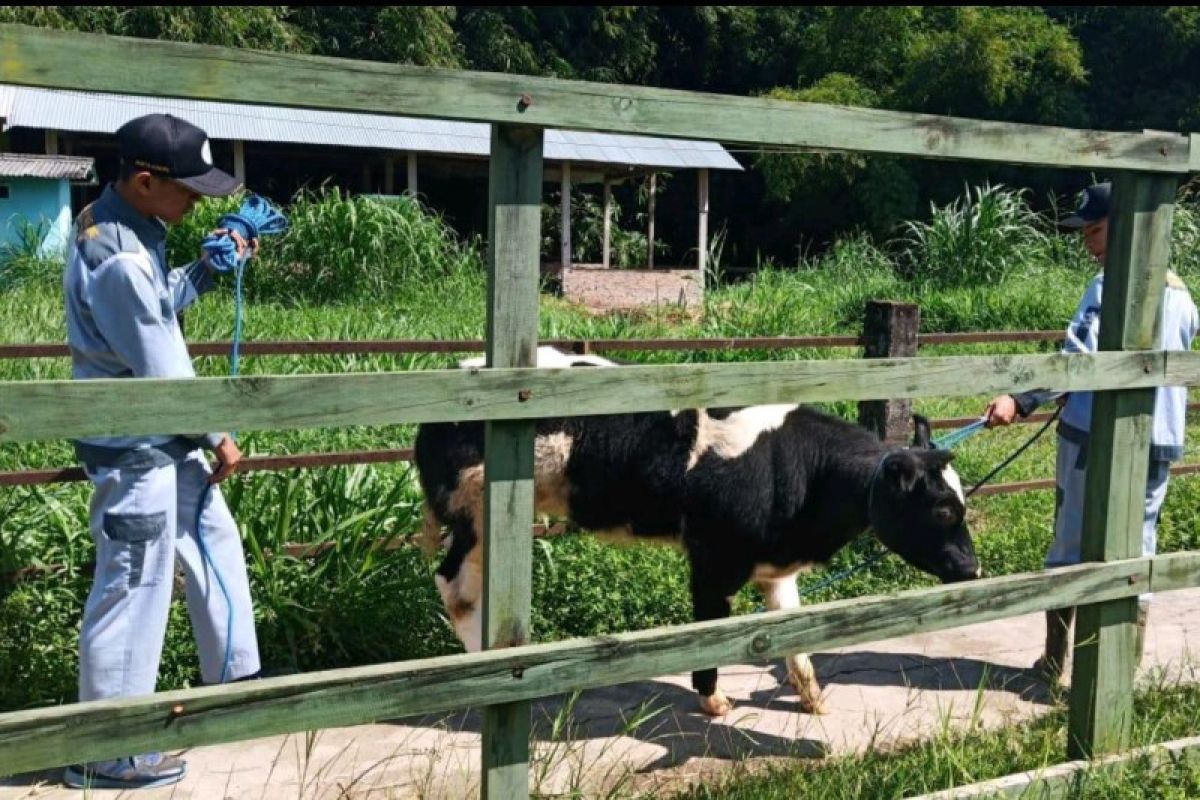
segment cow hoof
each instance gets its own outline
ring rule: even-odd
[[[815,715],[824,715],[828,712],[821,698],[816,696],[816,698],[801,696],[799,700],[800,712]]]
[[[718,690],[712,696],[699,696],[701,710],[706,714],[710,716],[717,717],[723,716],[733,709],[733,703]]]
[[[822,697],[821,687],[815,677],[808,677],[796,674],[789,675],[793,685],[797,691],[799,706],[802,713],[821,715],[827,713]]]

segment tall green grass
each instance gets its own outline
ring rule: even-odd
[[[900,270],[912,278],[936,287],[960,287],[972,284],[993,285],[1016,276],[1029,280],[1045,267],[1093,268],[1077,239],[1055,234],[1052,219],[1031,210],[1024,193],[1001,186],[986,185],[972,190],[968,188],[958,199],[943,207],[932,206],[929,221],[904,222],[901,235],[895,240]]]
[[[468,274],[478,282],[484,266],[478,242],[462,242],[442,220],[409,196],[381,198],[342,194],[335,188],[299,194],[286,209],[291,228],[279,240],[266,243],[249,274],[247,288],[250,299],[280,303],[377,302],[400,289],[412,291]],[[237,208],[241,197],[203,201],[184,223],[171,230],[168,242],[171,263],[183,263],[194,259],[198,241],[215,226],[221,214]]]

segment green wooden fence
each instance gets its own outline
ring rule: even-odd
[[[483,795],[510,799],[528,794],[529,701],[561,692],[961,625],[1070,605],[1080,606],[1070,719],[1069,756],[1090,757],[1126,748],[1132,711],[1133,637],[1137,594],[1200,586],[1200,552],[1138,559],[1154,386],[1200,383],[1200,355],[1151,350],[1167,259],[1176,183],[1190,171],[1200,171],[1200,139],[1195,135],[1097,132],[540,78],[419,68],[0,26],[0,81],[13,84],[480,121],[493,125],[489,199],[488,369],[395,374],[249,377],[222,379],[0,383],[0,442],[161,431],[186,414],[193,428],[242,430],[460,420],[487,421],[484,637],[486,652],[342,670],[0,715],[0,774],[162,748],[200,745],[475,706],[484,707]],[[546,127],[1096,170],[1116,178],[1100,345],[1108,351],[1091,355],[1011,356],[629,367],[603,371],[534,369],[543,132]],[[528,645],[534,420],[541,417],[783,402],[878,399],[1022,390],[1047,385],[1067,390],[1097,390],[1090,454],[1084,565],[731,619],[543,645]]]

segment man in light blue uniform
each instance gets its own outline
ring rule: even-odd
[[[90,438],[75,442],[76,452],[95,488],[90,510],[90,525],[97,552],[94,582],[85,607],[80,637],[80,701],[154,693],[177,560],[186,578],[186,595],[205,684],[256,676],[260,666],[247,573],[238,529],[218,488],[213,485],[201,513],[199,507],[206,485],[219,482],[235,471],[242,454],[228,435],[165,433],[161,435]],[[132,120],[117,131],[121,160],[121,177],[78,217],[64,276],[68,337],[75,379],[116,378],[189,378],[195,375],[177,315],[212,286],[212,276],[204,259],[169,272],[166,261],[166,223],[179,223],[202,195],[223,196],[236,191],[239,182],[213,166],[207,137],[203,130],[173,116],[154,114]],[[186,767],[178,758],[153,753],[67,768],[67,785],[115,788],[163,786],[182,780]],[[219,468],[213,475],[203,450],[214,452]],[[177,429],[188,431],[187,415],[180,415]],[[255,245],[238,239],[239,253]]]
[[[1056,489],[1055,538],[1045,561],[1047,568],[1080,563],[1087,451],[1093,392],[1074,392],[1062,398],[1061,393],[1039,390],[1013,396],[1004,394],[992,400],[986,411],[989,426],[1010,424],[1018,413],[1023,417],[1048,400],[1058,398],[1062,408],[1058,430]],[[1157,553],[1157,523],[1168,485],[1170,463],[1181,459],[1184,453],[1187,394],[1186,386],[1158,387],[1154,410],[1142,538],[1143,556]],[[1188,351],[1200,325],[1200,316],[1186,286],[1175,273],[1168,271],[1159,318],[1158,350]],[[1111,182],[1089,186],[1082,195],[1077,212],[1062,222],[1065,227],[1082,229],[1086,249],[1100,264],[1105,264],[1111,191]],[[1067,330],[1063,353],[1097,352],[1103,281],[1103,272],[1091,281]],[[1048,611],[1045,652],[1034,666],[1054,684],[1061,678],[1066,657],[1074,608]],[[1150,595],[1139,597],[1137,650],[1139,659],[1143,650]]]

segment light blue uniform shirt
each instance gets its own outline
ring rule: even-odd
[[[196,376],[179,324],[177,315],[213,285],[206,264],[199,261],[169,272],[166,263],[166,227],[161,221],[141,216],[109,185],[98,200],[83,210],[76,222],[64,274],[64,287],[68,338],[74,379],[115,378],[187,378]],[[86,438],[76,443],[77,453],[86,464],[133,467],[162,465],[177,460],[196,447],[214,448],[220,441],[220,435],[165,433],[159,435]],[[179,431],[188,430],[186,419],[180,419]]]
[[[1200,323],[1200,316],[1187,288],[1174,273],[1168,273],[1159,320],[1160,326],[1156,349],[1171,351],[1186,351],[1190,349]],[[1185,443],[1187,388],[1182,386],[1163,386],[1156,389],[1151,459],[1174,462],[1182,457]],[[1103,274],[1099,274],[1090,282],[1067,331],[1063,353],[1090,353],[1097,352],[1103,282]],[[1090,431],[1093,392],[1071,392],[1060,416],[1061,433],[1078,441]]]

